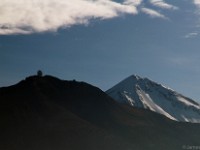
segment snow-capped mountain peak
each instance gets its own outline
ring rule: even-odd
[[[117,101],[121,103],[125,103],[130,105],[134,107],[137,107],[151,110],[160,114],[164,115],[169,118],[173,120],[180,121],[198,123],[196,122],[200,123],[200,104],[189,98],[188,98],[165,86],[157,83],[147,78],[143,78],[137,75],[131,75],[131,76],[122,81],[110,89],[106,92],[108,94]]]

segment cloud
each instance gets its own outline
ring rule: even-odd
[[[135,15],[139,12],[143,12],[153,18],[157,17],[158,18],[167,19],[164,15],[155,10],[145,7],[145,0],[124,0],[120,3],[113,0],[0,0],[0,35],[19,34],[28,34],[38,32],[52,31],[56,31],[61,28],[65,28],[70,27],[74,25],[84,24],[88,24],[92,19],[101,19],[99,20],[110,19],[127,14]],[[150,0],[152,4],[159,7],[159,9],[172,9],[176,7],[166,3],[162,0]]]
[[[171,64],[169,65],[177,66],[185,68],[195,69],[195,71],[198,67],[199,69],[199,57],[197,56],[191,55],[187,55],[187,57],[183,56],[175,56],[168,58],[167,59],[167,63]]]
[[[144,0],[127,0],[123,3],[129,5],[139,6],[142,2]]]
[[[193,0],[193,2],[196,6],[200,7],[200,0]]]
[[[182,57],[178,57],[174,58],[171,58],[170,61],[173,65],[178,65],[181,66],[179,65],[184,66],[187,64],[187,65],[190,64],[191,64],[191,63],[190,59]]]
[[[141,9],[142,12],[149,15],[150,17],[155,18],[160,18],[167,19],[167,17],[166,17],[162,14],[152,9],[146,8],[145,7]]]
[[[192,33],[189,33],[183,37],[187,38],[193,38],[199,35],[198,34],[197,32],[190,32]]]
[[[0,0],[0,35],[7,34],[26,34],[35,32],[54,31],[62,27],[69,27],[73,25],[80,24],[88,24],[89,20],[98,18],[99,19],[108,19],[119,16],[123,14],[137,14],[137,9],[134,5],[138,3],[130,3],[131,1],[129,0],[125,3],[119,3],[109,0],[17,0],[19,1],[11,0]]]
[[[177,7],[172,5],[165,2],[166,1],[160,0],[150,0],[150,3],[155,6],[165,9],[171,9],[176,10],[179,8]]]

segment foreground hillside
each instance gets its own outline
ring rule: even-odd
[[[126,105],[119,104],[99,89],[84,82],[68,81],[64,81],[51,76],[46,76],[42,77],[36,76],[31,76],[15,85],[8,87],[0,88],[0,116],[1,120],[0,129],[0,149],[5,150],[67,150],[127,150],[131,150],[135,149],[140,150],[174,150],[183,149],[183,146],[200,146],[200,124],[178,123],[163,116],[147,110],[132,108]]]

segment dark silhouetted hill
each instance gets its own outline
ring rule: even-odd
[[[68,81],[61,80],[51,76],[31,76],[15,85],[8,87],[0,88],[0,117],[1,121],[0,128],[0,149],[3,150],[136,150],[174,150],[183,149],[183,146],[200,146],[200,125],[188,123],[177,123],[163,116],[147,110],[132,108],[126,105],[119,104],[101,90],[84,82]]]

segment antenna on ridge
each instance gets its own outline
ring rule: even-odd
[[[37,71],[37,76],[40,77],[44,76],[43,75],[43,72],[40,70]]]

